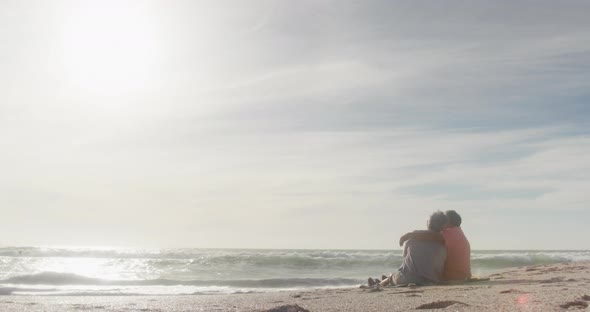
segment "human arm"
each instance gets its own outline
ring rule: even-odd
[[[411,232],[404,234],[401,238],[400,236],[399,245],[402,246],[408,240],[413,239],[417,240],[434,241],[439,242],[443,244],[445,244],[445,242],[444,238],[440,232],[435,232],[427,230],[418,230],[416,231]]]

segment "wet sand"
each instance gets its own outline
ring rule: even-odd
[[[414,310],[475,311],[561,311],[590,309],[590,262],[578,262],[549,265],[540,265],[503,270],[488,276],[490,280],[462,284],[420,287],[387,287],[379,290],[355,288],[336,289],[224,295],[160,296],[82,296],[78,297],[42,296],[0,296],[0,311],[141,311],[146,312],[161,311],[265,311],[283,306],[275,311],[287,312],[289,305],[295,311],[294,305],[313,311],[407,311]]]

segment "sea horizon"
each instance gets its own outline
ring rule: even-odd
[[[0,244],[0,249],[5,248],[46,248],[69,249],[92,249],[99,250],[110,249],[114,250],[125,249],[163,250],[176,249],[191,249],[214,250],[301,250],[316,251],[320,250],[341,251],[383,251],[401,249],[403,247],[381,248],[341,248],[337,247],[321,248],[288,248],[280,247],[276,248],[270,247],[209,247],[187,246],[161,247],[140,246],[97,245],[73,245],[51,244],[47,245],[43,244],[35,245],[26,245]],[[584,248],[577,249],[537,248],[528,249],[514,248],[507,248],[503,249],[493,248],[471,248],[472,252],[475,251],[544,251],[548,252],[555,251],[590,251],[590,249]]]

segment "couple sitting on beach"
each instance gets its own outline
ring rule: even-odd
[[[429,219],[427,225],[428,230],[410,232],[401,237],[399,243],[404,246],[403,253],[403,262],[398,271],[388,276],[382,276],[382,280],[369,278],[368,282],[369,286],[405,285],[412,284],[426,285],[444,282],[468,280],[471,276],[470,263],[470,245],[460,226],[462,221],[460,215],[453,210],[445,212],[438,211],[432,214]]]

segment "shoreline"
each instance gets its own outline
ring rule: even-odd
[[[296,305],[310,311],[396,311],[446,309],[454,311],[559,311],[586,309],[590,304],[590,261],[518,267],[497,271],[487,276],[490,280],[447,285],[408,287],[385,287],[379,291],[357,287],[257,293],[201,295],[155,296],[20,296],[10,295],[0,296],[0,311],[141,311],[145,312],[168,311],[264,311],[287,305]]]

